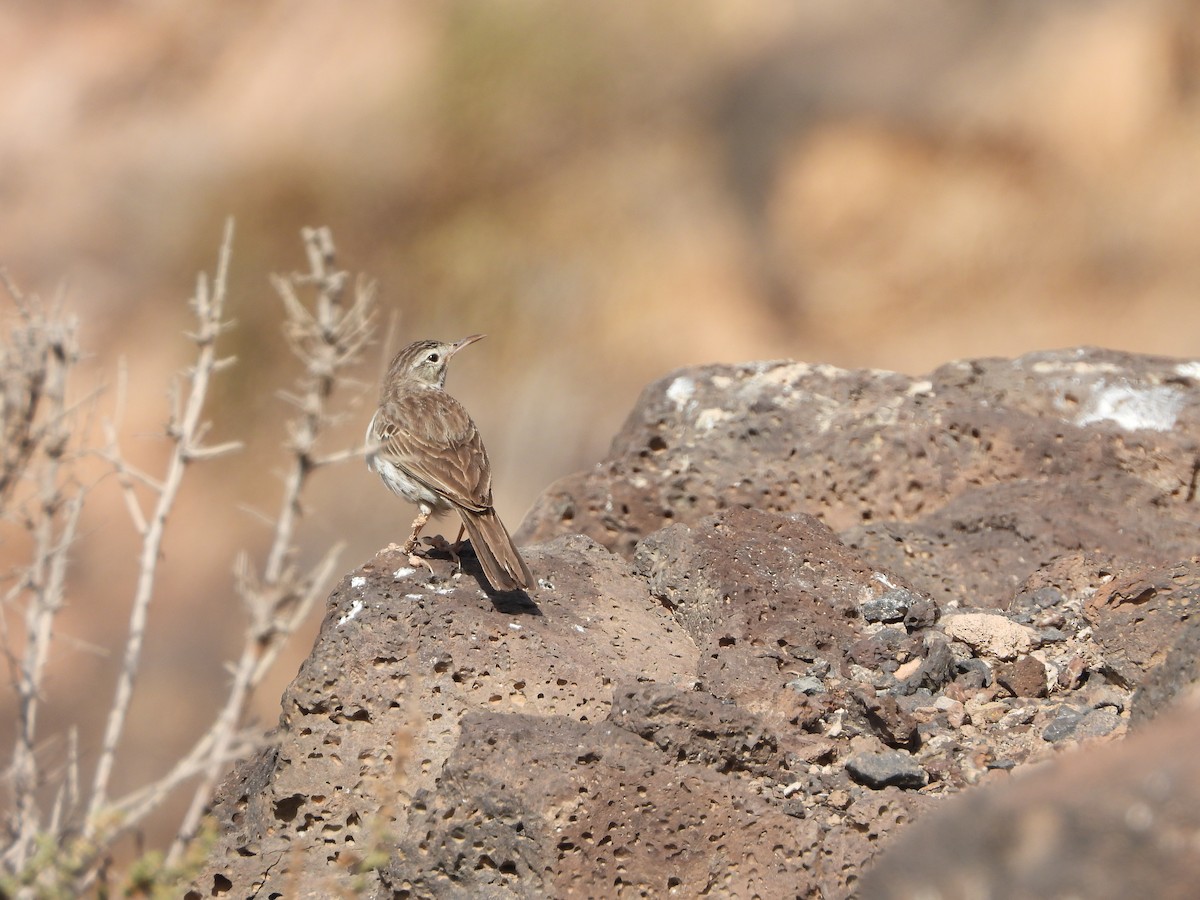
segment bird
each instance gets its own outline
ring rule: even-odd
[[[404,550],[412,557],[416,556],[419,534],[431,516],[457,510],[462,520],[457,546],[465,530],[490,586],[500,592],[531,588],[533,576],[494,508],[490,462],[476,425],[463,405],[444,390],[448,363],[454,355],[486,335],[475,334],[454,342],[421,339],[406,346],[393,357],[381,387],[379,405],[366,431],[367,467],[377,473],[390,490],[420,508]]]

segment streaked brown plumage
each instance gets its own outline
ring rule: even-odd
[[[420,507],[404,550],[410,554],[416,551],[418,535],[430,516],[456,509],[491,587],[501,591],[530,587],[534,579],[493,507],[490,464],[476,427],[463,405],[443,390],[448,362],[455,353],[484,336],[473,335],[453,343],[425,340],[412,343],[394,356],[382,386],[379,407],[367,428],[366,443],[379,448],[368,457],[368,467],[377,472],[389,489]]]

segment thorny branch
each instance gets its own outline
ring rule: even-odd
[[[104,423],[105,446],[98,453],[110,465],[141,543],[127,641],[90,791],[84,796],[79,785],[79,738],[74,728],[67,733],[65,772],[51,804],[43,811],[39,792],[49,780],[39,768],[36,724],[56,615],[65,601],[69,551],[74,543],[87,490],[74,480],[74,463],[89,450],[87,435],[67,401],[67,378],[78,357],[75,320],[63,316],[60,303],[51,307],[21,295],[0,271],[19,317],[0,349],[0,511],[30,534],[31,559],[1,596],[0,644],[19,703],[17,735],[8,776],[13,801],[0,851],[0,883],[7,875],[82,891],[97,878],[99,862],[119,835],[135,826],[185,782],[200,777],[167,862],[178,863],[198,829],[217,779],[232,760],[250,751],[261,738],[243,723],[250,698],[333,574],[339,547],[333,548],[305,573],[297,568],[296,532],[308,478],[321,467],[362,455],[363,447],[318,454],[318,441],[335,420],[327,404],[371,339],[374,325],[374,285],[359,279],[348,299],[349,274],[336,268],[333,242],[327,229],[303,231],[309,271],[272,279],[285,311],[284,335],[303,369],[284,399],[297,408],[287,427],[288,465],[270,550],[260,573],[243,553],[234,565],[235,588],[249,616],[245,640],[226,700],[209,728],[166,774],[117,799],[109,797],[109,785],[136,683],[166,527],[188,465],[239,449],[240,442],[205,443],[211,427],[202,417],[212,377],[235,361],[217,356],[216,339],[230,326],[224,317],[233,233],[232,220],[226,226],[213,279],[201,275],[190,303],[195,316],[196,359],[172,385],[166,435],[172,444],[163,475],[155,476],[135,468],[121,455],[115,422]],[[33,855],[43,836],[59,848],[53,871],[39,871]],[[115,421],[123,417],[127,376],[123,365],[117,378]],[[24,611],[20,634],[9,634],[9,609]]]
[[[291,392],[282,395],[299,410],[287,424],[290,464],[284,476],[284,490],[274,528],[272,545],[261,575],[254,573],[246,556],[240,556],[235,569],[237,589],[250,618],[245,645],[235,666],[232,689],[206,740],[212,738],[211,762],[196,789],[168,859],[179,859],[199,824],[252,693],[274,663],[289,636],[307,616],[333,572],[341,546],[335,546],[308,573],[300,574],[295,565],[295,531],[302,512],[301,498],[309,477],[319,468],[338,460],[363,455],[360,449],[321,458],[315,454],[319,437],[334,422],[326,406],[347,367],[357,362],[373,333],[375,292],[373,283],[359,279],[348,306],[344,297],[349,274],[336,268],[334,246],[329,229],[306,229],[302,232],[309,263],[309,272],[271,278],[285,309],[284,334],[303,368]],[[300,300],[300,289],[310,286],[314,295],[311,307]]]
[[[90,838],[99,823],[99,815],[108,803],[108,789],[118,744],[126,723],[140,661],[148,612],[153,596],[167,520],[172,510],[187,467],[191,462],[239,448],[241,443],[233,442],[215,447],[206,447],[202,441],[208,426],[201,420],[211,378],[221,362],[216,355],[216,339],[229,325],[223,318],[234,225],[231,219],[226,226],[212,285],[202,273],[190,303],[199,326],[191,337],[198,347],[197,360],[186,374],[186,398],[182,397],[179,382],[174,385],[171,417],[167,427],[167,435],[174,443],[154,508],[149,518],[138,515],[134,520],[142,529],[143,541],[125,651],[93,781],[84,833]],[[113,456],[120,456],[115,446]]]
[[[73,461],[72,433],[75,419],[67,399],[68,375],[79,358],[76,341],[77,322],[64,313],[60,302],[47,306],[39,298],[24,296],[6,276],[2,280],[21,320],[0,346],[0,430],[4,435],[0,454],[0,510],[16,519],[32,538],[31,561],[7,591],[0,620],[4,653],[18,705],[16,735],[11,767],[13,806],[5,824],[8,838],[2,860],[6,866],[25,860],[43,823],[35,795],[42,781],[36,750],[42,683],[50,652],[54,622],[63,605],[68,551],[76,536],[86,489],[63,474]],[[23,645],[18,649],[8,631],[8,609],[18,604],[23,610]],[[76,795],[69,791],[63,802],[72,805]]]

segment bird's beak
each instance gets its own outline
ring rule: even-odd
[[[450,345],[447,355],[448,359],[467,346],[487,336],[483,334],[476,334],[464,338]]]

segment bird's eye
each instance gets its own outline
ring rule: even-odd
[[[433,363],[437,363],[439,360],[439,354],[435,352],[429,354],[426,361]]]

